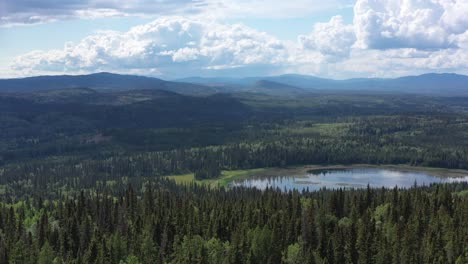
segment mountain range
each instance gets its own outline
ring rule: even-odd
[[[329,91],[333,90],[340,91],[361,91],[384,92],[398,92],[420,94],[434,94],[449,95],[458,94],[468,95],[468,76],[450,73],[436,74],[438,73],[430,73],[417,76],[407,76],[403,77],[386,79],[382,78],[361,78],[341,80],[328,79],[305,75],[290,74],[275,76],[259,77],[237,78],[202,78],[198,77],[179,79],[178,81],[213,86],[218,86],[222,85],[227,86],[256,87],[259,81],[286,85],[292,87],[303,89],[305,91]]]
[[[208,95],[218,93],[257,93],[281,96],[294,96],[306,93],[338,91],[344,91],[351,92],[356,91],[423,94],[454,95],[468,95],[468,76],[448,73],[442,74],[433,73],[416,76],[408,76],[390,79],[376,78],[364,78],[341,80],[334,80],[305,75],[290,74],[274,76],[239,78],[212,78],[194,77],[168,81],[151,77],[128,75],[123,75],[103,72],[94,74],[84,75],[40,76],[33,77],[10,79],[0,79],[0,93],[23,93],[74,88],[89,88],[101,92],[118,92],[138,90],[164,90],[189,95]]]

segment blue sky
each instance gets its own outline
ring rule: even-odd
[[[49,74],[78,74],[105,71],[153,76],[169,79],[193,76],[230,76],[234,77],[291,73],[306,74],[339,79],[357,77],[391,77],[432,72],[452,72],[468,74],[468,1],[422,0],[332,0],[328,1],[302,0],[281,1],[277,0],[240,0],[236,1],[216,0],[133,0],[122,6],[111,0],[71,0],[58,3],[53,0],[18,0],[1,3],[0,8],[0,78],[5,78]]]

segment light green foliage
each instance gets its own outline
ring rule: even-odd
[[[294,244],[288,246],[287,250],[284,255],[283,257],[283,261],[288,264],[299,264],[304,263],[301,261],[303,261],[300,254],[301,248],[299,244],[298,243],[294,243]]]
[[[255,263],[267,263],[269,258],[269,252],[271,252],[272,240],[272,233],[270,229],[266,226],[262,227],[264,228],[257,227],[249,232],[249,237],[251,237],[251,261]]]
[[[223,187],[228,187],[229,183],[235,180],[241,179],[264,171],[267,169],[259,168],[260,169],[242,170],[222,171],[221,177],[213,179],[196,180],[193,173],[186,174],[180,175],[174,175],[166,176],[167,179],[174,180],[178,184],[190,184],[192,183],[208,185],[213,188],[222,186]]]
[[[218,264],[227,263],[226,254],[229,249],[229,242],[227,242],[223,243],[223,242],[216,238],[211,238],[210,240],[206,241],[205,245],[207,254],[207,263],[212,264]]]
[[[204,247],[205,241],[199,236],[197,235],[192,237],[185,236],[181,244],[176,247],[174,254],[174,258],[171,263],[175,264],[192,263],[196,264],[197,263],[201,264],[206,262],[206,252]]]
[[[389,212],[391,204],[389,203],[385,204],[383,204],[376,207],[374,214],[374,219],[377,223],[382,221],[386,220],[389,215],[390,211]]]
[[[55,256],[54,252],[52,248],[48,242],[45,242],[39,254],[38,260],[38,264],[50,264],[54,262]]]
[[[120,264],[141,264],[141,263],[136,256],[132,255],[131,255],[127,257],[125,261],[120,261]]]

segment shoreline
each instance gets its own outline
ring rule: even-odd
[[[444,178],[448,177],[451,178],[456,178],[468,176],[468,170],[454,169],[439,168],[429,167],[424,167],[405,165],[383,165],[361,164],[353,164],[349,165],[310,165],[294,166],[282,168],[273,167],[269,168],[264,168],[264,170],[254,175],[250,174],[249,176],[256,176],[261,177],[284,176],[284,174],[294,175],[295,174],[306,174],[310,171],[317,170],[350,169],[383,169],[407,172],[424,172],[433,176]]]
[[[221,176],[218,178],[202,180],[195,180],[192,174],[163,176],[166,178],[173,179],[179,184],[195,183],[204,184],[214,187],[228,187],[233,181],[246,179],[252,177],[272,177],[297,175],[303,175],[309,173],[309,171],[318,170],[349,169],[383,169],[407,172],[423,172],[435,177],[444,178],[459,178],[468,176],[468,170],[427,167],[412,166],[404,164],[398,165],[383,165],[361,164],[353,164],[349,165],[310,165],[292,166],[283,168],[275,167],[260,168],[245,170],[241,170],[223,171]]]

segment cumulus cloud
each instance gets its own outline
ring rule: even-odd
[[[468,2],[465,0],[434,0],[430,1],[416,0],[396,0],[392,1],[380,0],[358,0],[354,7],[354,25],[359,47],[363,48],[380,49],[403,48],[432,49],[440,49],[453,48],[457,46],[456,35],[465,32],[468,27]]]
[[[288,48],[286,44],[269,35],[239,24],[229,25],[177,17],[165,17],[144,25],[134,27],[126,32],[104,31],[87,37],[75,44],[68,42],[62,50],[40,51],[34,51],[23,55],[16,58],[13,68],[19,71],[52,71],[63,72],[113,70],[131,70],[140,69],[144,71],[152,71],[171,76],[206,69],[225,69],[251,66],[258,67],[274,67],[288,61]]]
[[[316,50],[323,54],[343,58],[348,56],[351,46],[355,43],[356,39],[353,27],[352,25],[346,25],[341,16],[333,16],[329,22],[325,23],[319,23],[315,24],[313,32],[309,35],[303,35],[299,36],[299,41],[303,49],[307,49]]]
[[[14,70],[28,75],[47,72],[70,73],[104,71],[158,75],[166,78],[196,75],[259,75],[292,72],[338,78],[370,76],[388,77],[427,72],[451,72],[468,73],[468,15],[467,2],[462,0],[357,0],[354,9],[355,14],[353,23],[346,23],[341,16],[334,16],[327,22],[311,25],[312,31],[308,34],[299,36],[297,41],[285,41],[241,24],[225,24],[216,19],[202,19],[198,17],[163,16],[150,23],[134,27],[125,32],[103,31],[89,36],[76,43],[67,43],[63,49],[44,51],[33,51],[16,58],[12,66]],[[225,9],[226,1],[209,0],[210,4],[217,3]],[[230,5],[239,5],[240,11],[247,2],[243,0]],[[252,3],[263,4],[263,0],[256,0]]]

